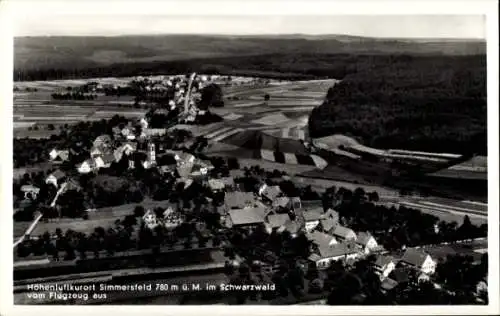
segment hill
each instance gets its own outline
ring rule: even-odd
[[[282,63],[292,63],[296,57],[306,54],[320,55],[345,54],[399,54],[466,55],[485,54],[487,44],[483,41],[471,40],[438,40],[380,39],[339,35],[326,35],[316,36],[300,35],[266,36],[169,35],[143,36],[94,37],[20,37],[14,39],[14,58],[15,78],[20,80],[25,72],[47,71],[55,69],[69,76],[77,70],[91,68],[95,69],[108,68],[114,65],[132,65],[141,66],[163,62],[182,61],[198,59],[209,61],[214,58],[220,63],[225,64],[225,59],[230,57],[230,64],[233,59],[248,56],[276,55],[293,56],[290,60]],[[274,69],[279,72],[284,69]]]
[[[357,137],[367,146],[384,149],[397,148],[435,152],[448,152],[462,154],[487,154],[486,137],[486,56],[358,56],[355,63],[345,66],[356,70],[348,73],[341,82],[329,90],[324,104],[314,109],[309,120],[310,134],[313,138],[336,134],[344,134]]]

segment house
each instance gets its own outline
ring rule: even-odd
[[[309,260],[315,264],[318,269],[325,269],[329,267],[332,261],[343,260],[351,260],[355,259],[360,256],[360,255],[356,248],[354,243],[350,242],[343,242],[335,244],[330,245],[324,242],[320,245],[314,244],[312,253],[309,257]]]
[[[278,228],[278,232],[282,232],[285,231],[289,232],[292,238],[294,238],[304,229],[305,225],[304,226],[304,221],[299,217],[294,220],[290,219],[287,220],[283,226],[279,229]]]
[[[167,133],[167,129],[165,128],[145,128],[147,129],[143,129],[142,132],[146,137],[161,136],[165,135]]]
[[[290,198],[284,196],[282,197],[278,197],[272,202],[273,208],[287,208],[290,204]]]
[[[129,126],[125,126],[121,131],[122,136],[123,136],[128,139],[131,135],[132,136],[135,138],[135,129]]]
[[[95,163],[97,168],[109,168],[114,161],[115,161],[115,156],[112,154],[108,153],[101,156],[95,158]]]
[[[64,191],[69,191],[73,190],[77,191],[81,191],[82,188],[81,187],[79,183],[75,180],[70,178],[71,179],[67,179],[61,186],[62,188],[64,185]]]
[[[228,191],[234,190],[235,186],[235,183],[233,177],[222,177],[220,180],[222,181],[224,185],[226,190],[230,190]]]
[[[224,184],[221,180],[217,179],[209,179],[208,182],[208,184],[211,190],[214,191],[222,191],[225,189],[225,185]]]
[[[410,278],[408,272],[405,268],[397,267],[399,268],[395,268],[387,277],[394,281],[399,285],[405,285],[409,283]]]
[[[334,245],[338,243],[335,237],[322,232],[315,231],[307,234],[308,239],[312,240],[311,241],[319,246],[322,245],[326,245],[330,246]]]
[[[112,138],[108,135],[100,135],[95,139],[93,143],[93,147],[96,148],[111,147],[112,142]]]
[[[361,246],[363,250],[366,254],[379,248],[378,244],[374,237],[368,232],[360,232],[357,234],[356,243],[360,246]]]
[[[273,203],[276,199],[278,197],[282,194],[282,192],[279,186],[268,186],[267,184],[263,184],[260,188],[259,190],[259,194],[263,199],[263,200],[268,202],[269,203]]]
[[[60,170],[56,170],[56,171],[50,174],[46,179],[46,184],[52,184],[57,187],[59,186],[66,177],[66,174]]]
[[[89,173],[93,171],[97,168],[95,161],[91,159],[84,160],[81,164],[77,165],[77,169],[80,174],[85,174]]]
[[[287,214],[272,214],[268,216],[267,216],[265,220],[265,227],[267,232],[270,233],[274,230],[279,230],[277,229],[283,228],[284,230],[285,225],[290,218],[291,217]]]
[[[419,249],[412,248],[408,248],[405,252],[403,256],[400,261],[403,264],[419,270],[422,272],[430,275],[434,273],[437,263],[430,255]]]
[[[332,231],[332,234],[340,240],[350,240],[354,241],[358,238],[357,237],[354,231],[346,227],[340,225],[336,225]]]
[[[122,159],[123,155],[127,155],[128,157],[130,155],[137,150],[137,144],[135,143],[126,143],[114,150],[114,153],[115,161],[119,161]]]
[[[307,232],[310,232],[314,230],[319,224],[324,214],[323,209],[322,207],[316,207],[318,208],[313,208],[305,210],[306,211],[301,212],[305,220],[305,228]]]
[[[23,193],[24,193],[24,197],[25,199],[29,199],[36,200],[38,195],[41,189],[32,185],[24,185],[20,188]]]
[[[154,229],[157,225],[158,227],[158,221],[156,215],[153,211],[149,210],[147,210],[145,214],[143,216],[143,218],[142,218],[145,224],[149,229]]]
[[[63,150],[51,149],[53,150],[49,153],[49,157],[50,161],[57,162],[59,162],[68,161],[69,157],[69,150]]]
[[[267,214],[267,210],[260,206],[255,207],[249,207],[241,209],[230,209],[226,218],[225,225],[229,228],[254,228],[260,225],[264,224],[265,218]]]
[[[380,275],[381,279],[384,279],[388,277],[391,272],[395,269],[397,262],[392,256],[389,256],[381,255],[379,256],[378,256],[374,264],[375,271]]]
[[[183,223],[183,218],[180,213],[176,212],[170,207],[168,207],[163,213],[163,223],[165,227],[170,229],[178,226]]]
[[[251,192],[246,192],[237,191],[233,192],[228,192],[225,194],[224,201],[226,211],[233,209],[241,209],[247,207],[252,207],[256,205],[256,200],[254,194]]]

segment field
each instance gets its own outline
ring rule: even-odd
[[[125,96],[117,98],[103,95],[98,95],[97,100],[87,101],[67,101],[51,100],[50,94],[56,91],[62,90],[69,86],[77,86],[87,82],[84,80],[63,80],[65,81],[29,82],[20,82],[15,85],[22,90],[28,88],[32,89],[36,88],[37,91],[14,93],[14,100],[13,114],[14,124],[14,137],[19,138],[29,137],[30,138],[48,138],[52,135],[58,133],[60,128],[67,124],[69,125],[82,121],[91,121],[111,118],[113,115],[118,114],[130,118],[136,118],[142,116],[147,110],[133,108],[133,98],[129,96]],[[113,81],[121,84],[128,81],[123,79],[107,78],[102,81]],[[49,129],[49,124],[53,126]]]

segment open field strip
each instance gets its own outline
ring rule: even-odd
[[[252,107],[255,106],[262,105],[264,101],[260,101],[256,102],[250,102],[237,104],[233,105],[233,107],[238,108]]]
[[[428,210],[432,210],[440,212],[446,212],[450,213],[465,216],[463,215],[468,215],[471,217],[487,218],[487,214],[473,210],[463,211],[457,211],[449,208],[445,208],[447,207],[443,205],[432,205],[434,206],[427,205],[422,202],[417,202],[417,203],[405,201],[401,201],[400,204],[411,208],[424,209]]]
[[[218,142],[223,140],[237,133],[244,131],[244,129],[238,128],[231,130],[219,135],[212,139],[212,141]]]
[[[215,131],[208,134],[204,135],[205,138],[210,139],[214,138],[215,137],[220,134],[227,132],[233,129],[233,127],[226,127],[216,130]]]
[[[13,125],[14,129],[20,129],[34,126],[37,123],[33,122],[13,122]]]
[[[482,210],[467,208],[460,207],[454,206],[447,204],[442,204],[426,201],[422,201],[421,203],[425,205],[433,206],[442,208],[448,210],[456,211],[473,212],[484,212],[485,215],[487,215],[487,208],[486,210]]]

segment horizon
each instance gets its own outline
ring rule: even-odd
[[[439,40],[454,41],[477,41],[486,42],[486,38],[470,37],[430,37],[426,36],[418,37],[371,36],[337,33],[313,34],[303,33],[280,33],[258,34],[259,33],[251,34],[244,34],[236,33],[232,34],[212,33],[144,33],[142,34],[138,33],[136,34],[124,34],[102,35],[24,35],[14,36],[14,39],[19,38],[61,38],[65,37],[72,38],[81,37],[96,38],[103,37],[107,38],[130,37],[181,36],[212,37],[259,37],[263,38],[264,37],[315,37],[319,38],[324,37],[345,37],[365,39],[396,40],[412,40],[416,41],[420,40],[441,41]]]
[[[481,15],[340,15],[323,16],[297,15],[292,16],[274,15],[251,16],[239,15],[210,16],[196,15],[171,16],[167,15],[114,15],[110,14],[100,15],[71,15],[43,14],[34,19],[27,16],[16,19],[14,37],[105,37],[181,35],[188,36],[237,36],[242,37],[263,36],[348,36],[369,38],[396,39],[463,39],[486,40],[485,24],[485,17]]]

